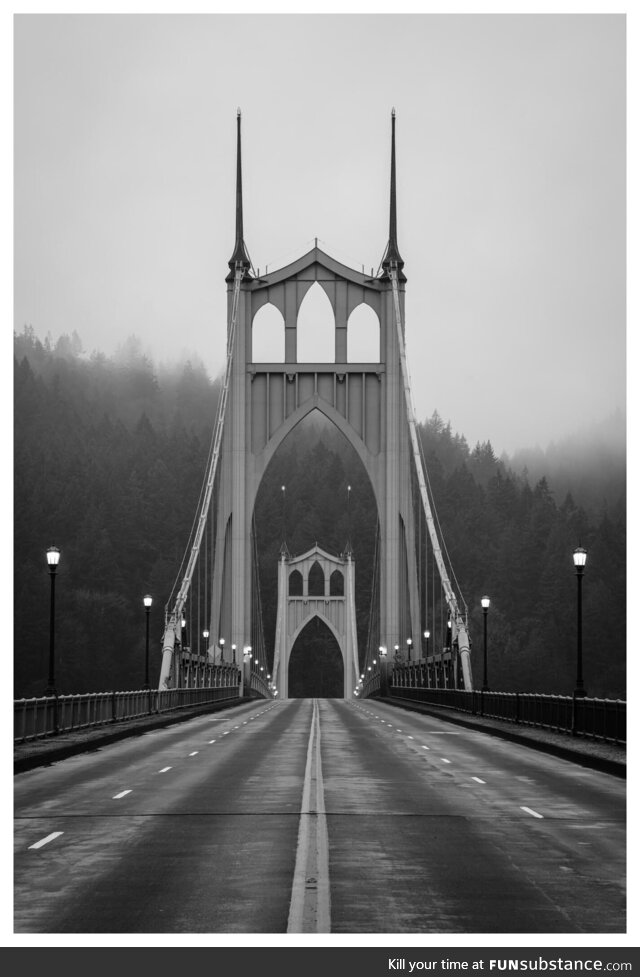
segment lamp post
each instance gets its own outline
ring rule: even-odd
[[[408,638],[406,642],[407,643],[408,651],[408,660],[411,661],[411,654],[413,642],[412,643],[412,638]]]
[[[202,674],[201,687],[205,687],[207,680],[211,685],[210,680],[209,658],[208,655],[209,635],[210,633],[208,629],[203,629],[203,653]]]
[[[235,666],[236,662],[236,644],[232,644],[231,649],[232,647],[233,659],[233,663]]]
[[[250,697],[251,693],[251,666],[252,652],[250,646],[246,646],[243,650],[243,697]],[[235,650],[234,652],[234,661],[235,659]],[[235,649],[235,645],[231,646]]]
[[[481,599],[481,604],[483,609],[484,625],[484,675],[482,691],[489,691],[487,667],[487,625],[488,609],[490,605],[490,598],[484,595]]]
[[[150,610],[152,603],[152,596],[147,594],[143,599],[143,603],[145,608],[146,620],[146,633],[145,656],[145,679],[144,690],[150,690],[149,675],[149,634]]]
[[[45,692],[45,696],[57,696],[55,685],[55,585],[57,566],[60,559],[60,551],[56,546],[50,546],[46,553],[51,585],[50,588],[50,614],[49,669],[48,684]]]
[[[184,651],[186,644],[186,618],[183,613],[181,616],[181,640],[182,650]]]
[[[583,697],[587,694],[584,686],[582,666],[582,580],[587,557],[587,552],[583,547],[579,547],[574,551],[573,558],[577,580],[577,668],[576,685],[574,695],[577,697]]]
[[[224,638],[220,638],[218,642],[221,651],[221,655],[220,659],[221,663],[224,663],[224,650],[225,640]]]

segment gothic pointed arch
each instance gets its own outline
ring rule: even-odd
[[[329,591],[330,596],[344,596],[344,577],[341,571],[336,570],[331,573]]]
[[[374,310],[365,303],[360,303],[350,314],[347,325],[347,362],[375,363],[380,362],[380,321]]]
[[[325,592],[325,576],[321,566],[317,561],[312,566],[309,572],[308,583],[308,587],[307,591],[309,596],[324,596]]]
[[[297,315],[297,361],[305,363],[335,363],[335,318],[332,305],[323,287],[316,281],[311,285],[303,299]]]
[[[279,363],[285,361],[285,326],[283,314],[271,303],[266,303],[256,313],[253,317],[251,339],[251,360],[255,363]]]
[[[303,597],[303,577],[299,570],[294,570],[289,574],[288,591],[290,597]]]

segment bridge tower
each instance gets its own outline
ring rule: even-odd
[[[398,334],[395,319],[391,268],[395,275],[402,323],[404,319],[405,277],[397,239],[395,111],[391,119],[391,156],[388,241],[378,274],[367,275],[341,263],[316,246],[285,267],[260,275],[254,271],[244,242],[240,112],[237,119],[236,235],[228,273],[228,324],[235,323],[226,421],[222,438],[215,518],[216,540],[211,589],[211,646],[224,637],[225,647],[243,648],[251,643],[253,560],[252,524],[257,493],[268,464],[288,434],[309,413],[318,409],[337,427],[357,453],[369,477],[377,505],[379,533],[379,633],[381,642],[405,649],[408,637],[418,644],[421,631],[412,483],[412,461]],[[332,306],[335,322],[335,357],[333,362],[299,362],[297,323],[301,302],[314,283],[320,284]],[[377,316],[380,332],[379,361],[372,363],[347,362],[347,340],[350,313],[364,302]],[[285,362],[253,362],[253,325],[257,312],[270,302],[284,319]],[[243,271],[238,295],[234,285],[237,271]]]
[[[284,545],[280,556],[278,576],[278,603],[273,671],[273,680],[282,699],[288,698],[290,657],[297,637],[311,620],[316,616],[327,625],[337,642],[342,656],[344,677],[343,686],[344,698],[351,698],[356,687],[359,674],[355,598],[355,565],[350,548],[341,556],[332,555],[321,549],[317,544],[301,556],[291,557]]]

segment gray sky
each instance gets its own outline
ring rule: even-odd
[[[623,15],[189,15],[19,15],[15,20],[14,160],[15,250],[14,329],[30,323],[40,337],[77,330],[87,351],[111,352],[134,333],[155,358],[166,362],[197,353],[213,376],[224,368],[227,263],[234,244],[235,108],[242,107],[245,240],[255,267],[274,269],[308,250],[316,236],[324,250],[356,268],[377,268],[388,237],[390,110],[397,108],[398,239],[407,274],[407,347],[418,419],[437,411],[471,444],[489,439],[497,452],[547,443],[625,407],[625,24]]]

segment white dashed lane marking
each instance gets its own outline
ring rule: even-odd
[[[131,793],[131,789],[126,789],[115,795],[114,795],[112,799],[119,799],[125,796],[130,793]]]
[[[544,816],[532,809],[526,806],[521,806],[521,810],[538,819],[543,819]],[[432,735],[461,735],[456,731],[441,731],[431,730]],[[479,784],[485,785],[486,781],[476,776],[472,776],[471,779]],[[373,718],[378,719],[384,725],[393,728],[392,723],[389,723],[375,715]],[[448,764],[453,762],[446,758],[441,757],[441,762]],[[424,750],[430,750],[430,748],[422,743],[421,748]],[[409,735],[408,739],[414,740],[414,737]],[[396,728],[396,732],[400,733],[403,731]],[[368,715],[374,715],[370,713]]]
[[[159,773],[164,773],[169,771],[169,770],[173,768],[170,766],[166,766],[159,771]]]
[[[64,833],[61,831],[57,831],[48,835],[42,839],[35,843],[29,846],[28,845],[29,849],[38,849],[44,846]]]

